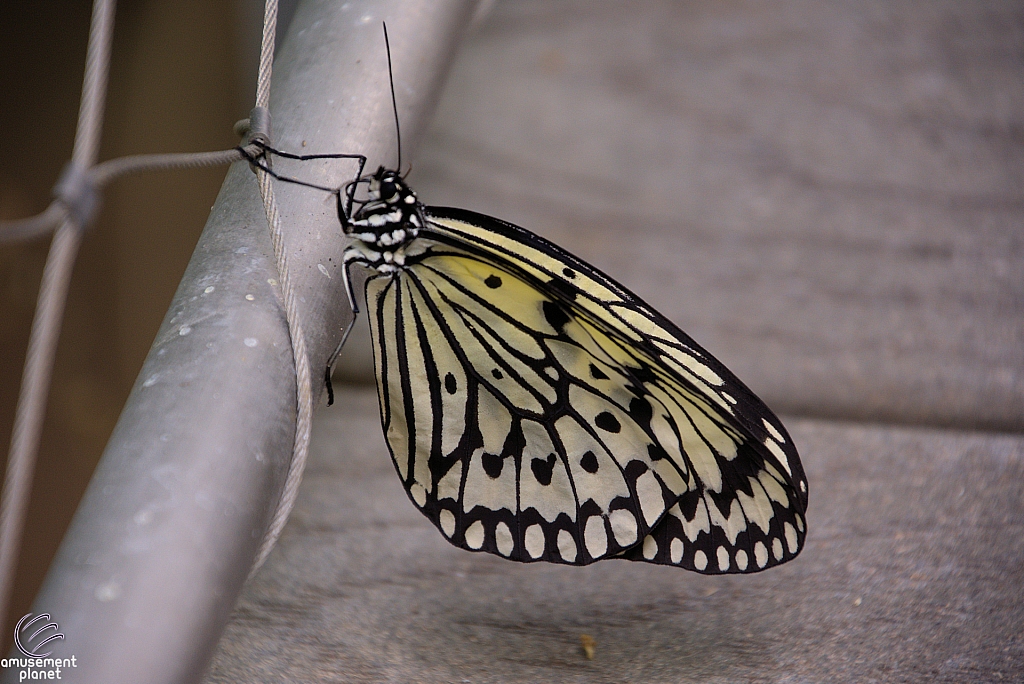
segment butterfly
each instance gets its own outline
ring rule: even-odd
[[[367,196],[352,213],[341,212],[343,230],[353,240],[343,255],[347,275],[357,265],[371,272],[364,284],[383,430],[396,470],[413,504],[456,546],[524,562],[541,561],[579,565],[614,557],[682,567],[704,573],[754,572],[788,561],[802,550],[806,533],[807,481],[794,444],[778,418],[735,376],[671,322],[603,272],[530,231],[470,210],[425,206],[397,171],[382,167],[354,182],[366,186]]]
[[[363,155],[280,155],[293,158],[358,158],[357,178],[335,193],[342,230],[351,241],[344,252],[345,281],[352,312],[360,312],[352,283],[353,268],[365,268],[364,299],[370,326],[382,428],[394,465],[410,500],[454,546],[519,561],[583,565],[613,557],[676,566],[708,574],[756,572],[793,559],[805,545],[808,485],[796,448],[779,418],[730,371],[669,320],[613,279],[546,239],[518,226],[470,210],[425,206],[398,171],[383,166],[365,176]]]

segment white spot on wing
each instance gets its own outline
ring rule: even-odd
[[[787,547],[790,553],[796,553],[797,549],[797,535],[795,530],[791,523],[786,522],[784,526],[784,535],[785,533]]]
[[[563,529],[558,532],[557,545],[558,551],[561,558],[570,563],[575,561],[577,556],[577,548],[575,540],[568,531]]]
[[[419,482],[415,482],[410,486],[409,491],[415,503],[421,507],[425,505],[427,496],[426,489]]]
[[[657,555],[658,547],[656,540],[651,536],[647,536],[644,540],[642,549],[644,558],[648,560],[651,560]]]
[[[697,375],[713,385],[719,386],[725,384],[721,377],[706,366],[695,361],[685,364],[689,369]]]
[[[762,421],[765,427],[768,431],[780,444],[786,441],[782,435],[770,422],[763,418],[762,417]]]
[[[670,551],[671,561],[676,564],[681,562],[683,555],[684,547],[681,539],[674,537],[670,545]],[[699,550],[695,556],[695,562],[699,562],[699,559],[703,559],[704,566],[698,565],[699,569],[703,569],[706,564],[706,558],[702,552]]]
[[[788,459],[778,443],[768,437],[763,442],[768,449],[778,460],[790,475],[792,475],[792,473]]]
[[[439,520],[442,530],[446,536],[450,538],[454,534],[455,526],[455,518],[452,512],[446,509],[442,509],[439,515]]]
[[[481,522],[477,520],[468,527],[465,533],[466,545],[473,549],[479,549],[482,547],[484,540],[484,528]]]
[[[663,514],[665,507],[660,484],[652,471],[648,471],[637,478],[635,486],[640,503],[643,516],[648,526],[653,528],[659,517]]]
[[[746,570],[748,562],[748,558],[746,552],[741,549],[737,550],[735,558],[736,562],[737,568],[742,571]]]
[[[621,546],[628,546],[636,542],[638,534],[636,518],[627,510],[623,509],[619,509],[612,512],[609,516],[612,532],[616,542]]]
[[[717,558],[719,570],[726,571],[729,569],[730,561],[728,552],[724,546],[719,546],[717,550]]]
[[[500,522],[496,525],[495,532],[495,542],[499,552],[506,557],[511,555],[514,545],[513,539],[508,525],[504,522]]]
[[[588,553],[595,559],[601,557],[607,549],[607,535],[604,526],[603,518],[600,516],[592,516],[587,521],[584,533],[584,540]]]
[[[702,550],[697,550],[694,556],[694,565],[697,570],[702,571],[707,567],[708,560],[706,555]]]
[[[772,542],[772,554],[776,561],[781,561],[783,557],[783,548],[781,540],[778,538],[774,538]]]
[[[754,554],[756,563],[759,568],[764,568],[767,563],[768,557],[768,553],[767,549],[762,541],[758,541],[755,545]]]
[[[527,529],[525,535],[525,547],[531,558],[539,558],[542,554],[544,550],[544,534],[540,525],[534,524]]]

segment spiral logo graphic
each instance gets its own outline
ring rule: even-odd
[[[53,651],[48,651],[44,653],[39,652],[46,644],[57,639],[64,640],[64,635],[58,632],[59,626],[54,622],[50,622],[51,616],[45,612],[34,617],[29,612],[19,620],[14,632],[14,639],[17,649],[26,656],[32,658],[42,658],[50,655]],[[44,621],[42,625],[26,637],[25,635],[40,621]]]

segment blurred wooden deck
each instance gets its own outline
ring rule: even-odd
[[[454,549],[413,509],[392,471],[369,387],[353,387],[319,416],[312,459],[294,517],[269,562],[245,592],[217,656],[208,681],[480,682],[883,681],[1015,681],[1024,676],[1024,236],[1024,12],[1018,3],[786,3],[536,2],[501,3],[465,46],[410,178],[424,202],[480,210],[542,233],[608,272],[677,322],[788,419],[811,481],[808,547],[797,561],[758,576],[714,578],[643,564],[608,562],[582,569],[511,563]],[[578,640],[584,632],[597,640],[595,660],[584,659]],[[365,362],[365,347],[345,351],[354,366]]]

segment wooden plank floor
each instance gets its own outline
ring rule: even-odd
[[[264,569],[246,589],[215,658],[209,681],[463,682],[1020,681],[1024,676],[1024,185],[1024,9],[1011,2],[549,2],[501,2],[464,47],[410,179],[426,203],[473,208],[532,228],[602,268],[671,317],[784,414],[803,458],[811,485],[808,546],[797,561],[757,576],[716,578],[613,560],[582,569],[512,563],[451,548],[406,499],[383,444],[372,388],[352,387],[318,415],[311,463],[293,519]],[[366,375],[366,345],[357,338],[345,357],[349,376]],[[596,658],[583,658],[580,635],[596,639]]]

